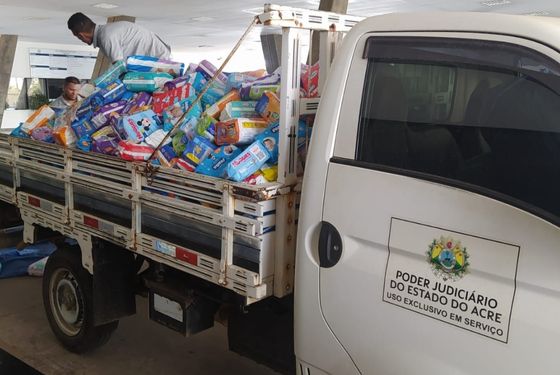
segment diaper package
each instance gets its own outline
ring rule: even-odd
[[[161,115],[163,111],[172,105],[180,101],[196,94],[195,90],[189,83],[178,88],[171,89],[166,91],[162,91],[154,92],[153,97],[153,109],[156,114]]]
[[[210,62],[206,60],[202,60],[196,69],[196,71],[200,73],[208,80],[210,80],[216,73],[218,69],[211,63]],[[225,74],[221,73],[216,77],[216,81],[218,81],[225,85],[227,82],[227,77]]]
[[[23,123],[20,123],[19,125],[10,132],[10,136],[16,137],[19,138],[30,138],[28,134],[22,130]]]
[[[134,92],[146,91],[147,92],[153,92],[159,89],[162,89],[165,83],[172,80],[173,78],[170,74],[166,73],[156,72],[129,72],[124,76],[123,81],[127,89]]]
[[[279,69],[273,73],[267,76],[262,77],[257,79],[252,82],[245,83],[241,85],[240,91],[240,95],[243,100],[258,100],[262,95],[265,91],[270,91],[275,92],[279,91],[280,78]]]
[[[172,138],[172,145],[173,149],[177,155],[182,155],[184,152],[189,139],[186,134],[182,131],[178,131]]]
[[[102,86],[103,84],[107,84],[116,80],[119,79],[122,74],[126,73],[127,70],[125,62],[120,60],[114,63],[109,69],[99,76],[93,81],[96,86]]]
[[[191,73],[184,75],[186,76],[179,77],[171,81],[166,82],[164,86],[164,90],[170,90],[181,87],[189,83],[197,92],[200,92],[204,86],[208,82],[201,73],[195,72]]]
[[[44,142],[50,143],[54,143],[53,135],[53,131],[52,127],[48,124],[45,124],[45,125],[33,128],[30,135],[32,139],[33,139]]]
[[[215,103],[210,107],[206,109],[205,113],[210,116],[216,119],[220,117],[221,112],[225,107],[229,103],[233,101],[239,101],[240,99],[239,94],[237,90],[232,90],[226,95],[221,98]]]
[[[210,107],[226,95],[226,86],[218,81],[214,81],[202,97],[201,101],[204,108]]]
[[[92,151],[108,155],[113,155],[117,154],[120,138],[111,126],[106,126],[94,132],[91,136],[92,142]]]
[[[80,138],[79,138],[76,144],[76,147],[80,150],[86,152],[90,152],[92,148],[92,141],[90,136],[88,135],[85,136]]]
[[[238,89],[240,89],[242,85],[248,83],[252,82],[256,80],[256,77],[250,75],[245,73],[233,73],[229,74],[227,79],[226,86],[227,90]]]
[[[188,109],[192,104],[196,98],[194,95],[190,97],[182,100],[174,104],[163,111],[163,116],[164,128],[166,131],[170,131],[176,123]],[[185,131],[186,128],[190,128],[195,126],[202,113],[202,109],[199,102],[190,110],[188,115],[184,118],[182,122],[179,126],[179,128]]]
[[[240,149],[233,145],[227,145],[219,148],[215,150],[204,159],[196,168],[195,172],[215,177],[222,178],[226,178],[226,169],[229,162],[236,157],[241,153]]]
[[[147,161],[153,152],[153,148],[145,144],[138,144],[126,141],[120,141],[118,145],[118,151],[120,155],[124,160],[133,161]]]
[[[89,120],[85,118],[80,120],[79,119],[72,122],[71,127],[74,132],[75,133],[77,138],[80,139],[86,136],[89,136],[97,129],[93,123]]]
[[[132,115],[124,116],[120,119],[122,125],[122,129],[127,137],[123,138],[135,143],[141,143],[148,136],[157,130],[161,128],[161,123],[157,115],[151,110],[140,112]]]
[[[178,157],[174,150],[172,146],[168,144],[162,147],[158,150],[156,154],[157,158],[161,165],[170,168],[174,167],[177,161]]]
[[[34,112],[30,117],[26,119],[21,128],[26,134],[31,135],[32,130],[39,127],[44,126],[50,121],[55,119],[55,112],[47,105],[43,105]]]
[[[216,137],[215,141],[217,145],[234,144],[240,145],[249,144],[254,141],[255,137],[266,130],[269,124],[263,119],[256,119],[238,118],[222,122],[218,122],[216,125]]]
[[[259,141],[255,141],[240,154],[229,163],[227,167],[227,175],[233,180],[238,182],[242,181],[260,169],[271,156],[263,144]]]
[[[313,98],[318,96],[319,71],[319,62],[311,66],[307,66],[305,70],[302,71],[301,82],[301,86],[304,91],[306,97]]]
[[[215,150],[216,146],[206,139],[200,136],[196,136],[193,140],[189,141],[183,154],[183,158],[191,167],[190,171],[194,171],[197,166],[211,153]]]
[[[55,127],[53,131],[53,137],[56,143],[63,146],[70,147],[76,144],[77,139],[73,130],[68,126],[64,125],[64,126]]]
[[[160,59],[155,57],[138,55],[132,55],[127,58],[126,62],[126,66],[129,71],[142,72],[162,72],[167,73],[175,77],[182,76],[184,68],[184,63],[176,62],[169,60],[164,59]]]
[[[273,164],[278,163],[278,153],[279,131],[279,122],[274,122],[276,123],[271,124],[267,130],[260,134],[255,137],[255,141],[256,140],[262,143],[269,153],[271,158],[266,162]]]
[[[213,118],[209,116],[203,116],[198,122],[196,126],[196,134],[204,137],[212,142],[215,142],[215,125],[217,121]]]
[[[126,92],[126,88],[122,81],[118,80],[118,79],[108,84],[103,86],[98,86],[102,89],[97,93],[93,96],[100,95],[102,99],[102,104],[100,105],[105,105],[116,101],[120,99]]]
[[[138,110],[142,107],[151,105],[153,99],[151,94],[144,92],[139,92],[134,94],[134,95],[128,102],[122,111],[122,113],[127,114],[133,114],[140,111]]]
[[[120,114],[123,110],[127,104],[127,102],[123,100],[107,104],[99,108],[94,114],[91,120],[96,127],[99,128],[107,124],[110,118],[110,114],[113,113]]]
[[[252,185],[257,185],[267,183],[268,181],[260,170],[259,170],[254,173],[248,177],[243,180],[244,183]]]
[[[166,136],[168,132],[167,132],[162,129],[159,129],[154,132],[145,138],[145,143],[154,148],[156,148],[163,140]],[[172,141],[171,137],[167,137],[166,144],[170,143]]]
[[[278,120],[280,116],[280,101],[276,94],[267,90],[262,96],[257,103],[255,108],[259,115],[264,118],[270,123],[272,123]]]
[[[225,121],[236,118],[259,118],[260,116],[256,111],[257,101],[233,101],[226,104],[220,115],[220,121]]]

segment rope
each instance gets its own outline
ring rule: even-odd
[[[207,91],[215,80],[221,74],[223,70],[257,22],[260,22],[257,15],[252,21],[246,30],[220,67],[212,77],[206,84],[195,99],[191,104],[186,111],[175,123],[172,128],[165,136],[152,153],[146,162],[145,169],[149,186],[153,180],[153,176],[158,172],[160,168],[150,163],[153,159],[158,151],[166,142],[170,136],[174,135],[178,127],[182,122],[190,113],[195,106],[199,103],[202,97]]]

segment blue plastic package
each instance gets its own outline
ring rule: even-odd
[[[31,245],[22,250],[18,251],[15,247],[0,249],[0,279],[4,278],[27,275],[28,266],[37,261],[52,254],[57,248],[52,242],[43,242]]]
[[[11,131],[10,135],[14,137],[23,138],[30,138],[30,136],[25,132],[21,130],[23,123],[20,123],[18,126]]]
[[[226,169],[229,162],[236,157],[241,153],[241,149],[240,149],[233,145],[227,145],[221,147],[217,149],[198,165],[195,172],[210,176],[222,178],[226,178]]]
[[[205,138],[201,136],[196,136],[193,140],[189,141],[183,154],[183,158],[192,168],[193,172],[197,166],[216,149],[215,145]]]
[[[82,137],[91,135],[97,129],[95,125],[89,120],[85,118],[84,119],[78,120],[74,120],[71,125],[72,130],[73,130],[76,135],[77,138],[82,138]]]
[[[238,182],[242,181],[260,169],[270,157],[270,154],[265,146],[258,140],[257,140],[248,147],[228,164],[227,169],[227,175],[233,180]]]
[[[92,147],[92,142],[93,144],[91,137],[88,135],[81,137],[76,143],[76,147],[81,150],[85,152],[87,152],[91,151]]]
[[[255,137],[255,140],[260,141],[266,148],[270,154],[270,158],[267,162],[271,164],[276,164],[278,161],[278,153],[279,131],[279,123],[275,122],[268,127],[267,130],[260,134]]]

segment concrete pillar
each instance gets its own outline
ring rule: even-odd
[[[17,42],[18,36],[16,35],[0,35],[0,123],[1,125],[7,98],[10,80]]]
[[[348,6],[348,0],[320,0],[319,10],[333,12],[341,14],[346,14]],[[312,49],[310,53],[309,61],[313,64],[317,62],[319,58],[319,44],[320,39],[319,32],[313,32],[312,39]]]
[[[96,78],[108,69],[112,63],[101,51],[99,51],[94,68],[92,75],[92,80]],[[121,15],[119,16],[115,16],[107,18],[107,23],[110,23],[120,21],[124,21],[135,22],[135,17]]]

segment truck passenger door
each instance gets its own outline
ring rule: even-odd
[[[480,374],[488,373],[519,374],[554,372],[557,367],[557,343],[560,338],[560,250],[560,198],[560,54],[535,42],[512,37],[468,34],[369,34],[358,43],[349,71],[326,181],[322,221],[318,230],[317,255],[320,266],[318,285],[321,309],[325,323],[357,367],[364,374]]]

